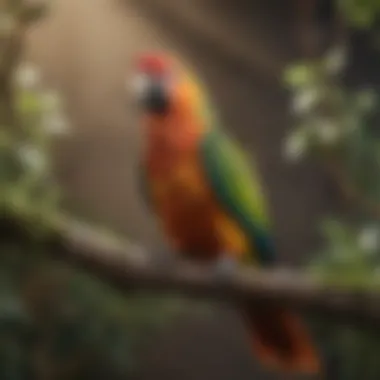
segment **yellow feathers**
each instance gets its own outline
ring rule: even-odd
[[[235,255],[238,260],[243,260],[246,253],[250,251],[250,245],[244,232],[236,222],[225,213],[219,209],[215,219],[217,224],[216,229],[219,239],[223,241],[222,245],[229,254]]]

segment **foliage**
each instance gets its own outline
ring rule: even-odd
[[[346,68],[347,46],[340,45],[333,47],[318,59],[293,65],[285,73],[285,82],[291,92],[291,109],[296,121],[296,125],[289,135],[284,151],[286,158],[294,162],[308,156],[320,161],[331,176],[345,203],[345,214],[327,218],[323,224],[324,247],[310,264],[310,274],[324,278],[328,283],[336,284],[349,283],[361,287],[378,289],[380,282],[380,150],[380,137],[377,131],[376,121],[378,101],[376,89],[350,89],[344,85],[342,78]],[[316,336],[320,340],[326,359],[326,369],[330,379],[376,379],[380,377],[380,365],[377,360],[380,350],[377,334],[372,330],[365,331],[346,326],[336,326],[327,320],[315,321]],[[380,1],[374,0],[363,1],[343,0],[339,2],[345,19],[348,25],[356,28],[372,28],[380,9]]]
[[[29,239],[23,241],[15,240],[10,236],[2,236],[0,245],[0,378],[5,379],[77,379],[132,378],[138,371],[138,354],[145,346],[154,344],[155,334],[182,310],[188,307],[194,308],[194,303],[171,297],[155,298],[145,293],[119,294],[98,279],[62,263],[48,258],[46,240],[54,231],[63,214],[62,203],[63,195],[54,180],[51,156],[52,143],[57,136],[70,135],[69,126],[64,114],[64,106],[58,94],[44,86],[41,73],[31,64],[21,60],[23,34],[27,29],[28,25],[47,12],[43,1],[9,0],[0,13],[0,157],[0,204],[1,218],[16,220],[30,230]]]
[[[377,0],[338,0],[338,3],[342,12],[344,13],[345,18],[349,21],[351,25],[362,28],[370,28],[373,24],[378,16],[380,11],[380,2]]]

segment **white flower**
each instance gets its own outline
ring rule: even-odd
[[[18,148],[18,153],[21,160],[23,164],[31,169],[36,172],[41,172],[45,170],[46,168],[46,161],[44,156],[39,149],[32,145],[22,145],[22,146]]]
[[[366,228],[365,228],[359,233],[358,238],[358,244],[361,249],[367,252],[371,252],[376,251],[379,247],[380,240],[379,237],[379,231],[377,228],[373,227],[368,227]]]
[[[326,67],[328,71],[332,74],[337,74],[343,69],[346,62],[346,51],[344,47],[343,46],[339,46],[332,49],[330,51],[327,55],[325,62]]]
[[[337,125],[333,122],[329,120],[324,120],[316,125],[315,130],[317,136],[323,144],[327,144],[328,145],[333,144],[337,142],[341,136],[340,130]]]
[[[57,112],[55,113],[48,113],[43,117],[42,124],[42,128],[48,133],[52,135],[65,135],[69,133],[70,129],[69,124],[67,120],[61,113]]]
[[[43,104],[44,110],[47,112],[56,112],[60,110],[62,105],[62,103],[60,95],[55,91],[49,90],[51,91],[45,91],[40,95],[42,104]]]
[[[62,112],[62,101],[60,96],[58,92],[51,90],[45,91],[40,95],[44,111],[44,115],[42,121],[42,128],[48,133],[54,135],[63,135],[68,133],[70,128],[68,121]]]
[[[304,131],[298,131],[295,133],[291,134],[288,138],[285,143],[284,154],[285,158],[289,160],[290,161],[295,161],[297,160],[304,155],[307,149],[308,145],[307,137],[305,133],[300,133]]]
[[[307,89],[309,90],[299,91],[294,97],[292,103],[292,111],[297,114],[302,114],[309,111],[316,103],[318,100],[318,93],[317,91],[312,89]]]
[[[34,89],[40,83],[41,79],[41,74],[39,70],[33,65],[29,63],[23,63],[17,68],[16,73],[16,82],[21,88],[28,89]]]

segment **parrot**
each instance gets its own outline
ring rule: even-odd
[[[157,220],[168,243],[179,256],[201,263],[210,263],[223,268],[239,265],[252,265],[265,268],[275,265],[276,257],[268,208],[256,165],[250,162],[244,151],[224,128],[201,81],[188,65],[173,54],[163,51],[153,51],[139,54],[134,64],[133,86],[135,97],[140,113],[139,123],[143,136],[143,149],[138,168],[138,179],[149,208]],[[255,306],[244,305],[241,312],[253,354],[263,366],[285,372],[315,374],[320,370],[320,360],[310,334],[300,316],[284,306],[268,305]]]

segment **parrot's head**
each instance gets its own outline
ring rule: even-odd
[[[142,115],[145,121],[143,124],[149,140],[162,147],[162,144],[168,144],[173,148],[182,150],[195,144],[202,135],[212,123],[205,119],[211,116],[204,89],[188,67],[183,64],[180,60],[169,54],[152,52],[139,56],[136,62],[135,75],[133,79],[133,90]]]
[[[152,52],[144,54],[138,57],[136,64],[135,75],[133,79],[133,87],[136,98],[141,108],[142,112],[149,116],[161,117],[176,114],[180,114],[189,118],[198,117],[202,117],[204,109],[209,108],[204,89],[196,77],[187,66],[177,58],[169,54]]]
[[[142,112],[148,115],[162,116],[168,114],[173,107],[175,99],[176,88],[179,84],[179,75],[173,58],[165,54],[154,53],[150,53],[139,56],[137,60],[135,75],[133,79],[133,87],[138,103],[141,108]]]

